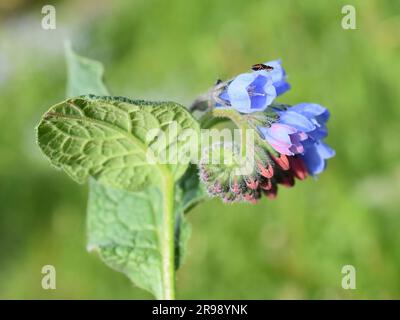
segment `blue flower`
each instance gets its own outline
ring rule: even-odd
[[[281,62],[280,58],[279,60],[270,61],[263,64],[273,67],[273,70],[267,73],[271,76],[273,84],[276,90],[277,96],[281,95],[282,94],[290,89],[290,85],[286,80],[286,73],[282,66]]]
[[[320,174],[325,170],[327,162],[326,160],[333,157],[335,155],[335,151],[326,144],[321,140],[315,140],[309,139],[302,143],[304,147],[304,152],[301,156],[305,164],[310,175],[314,176]]]
[[[281,154],[288,155],[290,156],[304,152],[304,148],[302,142],[308,138],[307,134],[303,132],[292,126],[282,123],[274,123],[268,127],[258,127],[263,137],[275,150]]]
[[[300,114],[308,119],[315,125],[315,129],[307,133],[310,138],[303,142],[304,150],[302,157],[309,173],[314,176],[323,172],[326,167],[327,159],[331,158],[335,155],[335,151],[322,141],[328,134],[326,126],[326,122],[328,121],[330,114],[328,110],[320,105],[312,103],[300,103],[288,109],[299,114]]]
[[[322,106],[314,103],[301,103],[293,106],[273,103],[275,98],[289,90],[290,86],[286,79],[286,74],[279,59],[252,66],[253,72],[240,74],[234,78],[225,82],[219,80],[211,90],[196,101],[192,110],[198,105],[200,111],[209,111],[209,107],[234,109],[241,113],[241,119],[249,124],[248,128],[257,128],[259,136],[254,142],[255,160],[253,169],[247,175],[239,176],[229,166],[211,165],[202,160],[199,166],[199,177],[206,186],[210,195],[221,197],[225,202],[242,201],[256,202],[264,194],[271,199],[277,197],[278,185],[293,187],[296,179],[303,180],[310,176],[315,176],[323,172],[326,168],[328,159],[335,155],[335,151],[323,141],[328,135],[326,124],[330,116],[329,111]],[[234,121],[227,111],[226,116]],[[224,153],[230,151],[224,147]]]
[[[303,142],[309,138],[308,133],[312,132],[316,129],[316,125],[307,117],[290,109],[283,111],[279,109],[273,108],[279,116],[279,120],[268,127],[258,127],[264,139],[279,153],[291,156],[297,154],[302,154],[304,151]]]
[[[227,90],[220,95],[220,98],[226,101],[236,110],[243,113],[250,113],[265,110],[272,102],[276,96],[276,91],[270,76],[266,71],[262,70],[256,72],[240,74],[229,84]]]
[[[322,141],[327,135],[326,123],[329,118],[329,111],[325,108],[317,104],[309,103],[301,103],[289,108],[285,110],[274,108],[275,112],[279,115],[279,120],[268,127],[258,127],[264,139],[279,153],[291,156],[298,154],[303,160],[307,168],[308,173],[315,176],[325,170],[327,160],[335,155],[335,151]]]
[[[270,66],[274,69],[270,71],[261,70],[250,73],[243,73],[234,78],[220,94],[219,97],[223,103],[217,102],[215,107],[224,107],[229,106],[242,113],[250,113],[258,111],[264,111],[273,101],[276,97],[290,89],[290,85],[286,81],[286,74],[281,65],[281,60],[276,60],[265,63],[266,65]]]
[[[330,114],[328,110],[320,105],[313,103],[300,103],[290,108],[290,110],[304,116],[311,121],[312,121],[316,128],[309,134],[314,140],[320,140],[324,138],[328,135],[326,124],[330,116]]]

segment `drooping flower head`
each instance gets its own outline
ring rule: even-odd
[[[286,73],[283,68],[280,59],[253,66],[254,72],[240,74],[230,81],[218,83],[213,92],[211,100],[215,108],[233,109],[240,113],[243,121],[256,130],[259,138],[254,141],[254,167],[251,172],[241,176],[233,174],[232,167],[217,165],[211,165],[200,161],[200,178],[206,186],[210,195],[221,197],[225,202],[242,201],[256,202],[264,194],[269,198],[276,198],[279,185],[291,187],[295,184],[295,179],[304,180],[308,175],[315,176],[326,170],[327,160],[336,154],[324,141],[328,134],[326,126],[330,113],[325,107],[314,103],[301,103],[293,106],[274,103],[275,98],[289,90],[290,86],[286,79]],[[223,148],[225,153],[230,151],[235,158],[239,154],[235,148],[220,145],[216,148]]]
[[[253,168],[247,173],[243,175],[236,174],[237,170],[241,165],[240,147],[231,143],[218,143],[205,150],[203,154],[211,154],[216,151],[219,154],[229,155],[229,158],[235,159],[234,165],[228,165],[220,163],[215,164],[208,161],[208,155],[202,158],[199,164],[199,173],[201,181],[205,184],[207,190],[210,196],[217,196],[223,199],[224,202],[229,202],[246,201],[252,203],[257,202],[263,194],[272,199],[277,196],[278,188],[278,184],[287,187],[292,187],[295,183],[295,178],[302,180],[307,177],[307,172],[303,160],[298,157],[288,157],[284,155],[276,156],[272,154],[260,143],[256,142],[255,147],[255,159]]]

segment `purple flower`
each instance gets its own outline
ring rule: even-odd
[[[283,111],[279,110],[275,110],[279,117],[278,122],[274,123],[269,127],[258,127],[265,140],[277,151],[282,154],[289,155],[301,154],[304,152],[303,141],[309,139],[308,132],[313,132],[316,128],[316,126],[310,119],[303,115],[294,111],[293,112],[291,107],[290,109]]]
[[[304,152],[304,148],[302,142],[308,138],[307,134],[299,130],[292,126],[286,124],[280,123],[274,123],[269,127],[259,127],[259,129],[262,134],[264,138],[275,150],[281,154],[290,155],[288,156],[298,154]]]
[[[308,137],[300,142],[303,149],[300,153],[310,175],[316,175],[324,171],[326,164],[326,160],[334,156],[336,152],[323,142],[323,140],[327,135],[326,123],[329,118],[329,111],[325,108],[317,104],[311,103],[301,103],[289,108],[285,111],[276,110],[279,116],[279,123],[290,126],[298,131],[306,134]],[[280,151],[271,144],[279,153]],[[296,150],[300,150],[302,148],[296,148]]]
[[[305,149],[302,157],[310,174],[314,176],[323,172],[326,167],[327,159],[331,158],[335,155],[335,151],[322,141],[328,134],[326,126],[326,122],[328,121],[330,114],[327,109],[317,104],[311,103],[302,103],[292,107],[291,110],[303,115],[312,121],[315,125],[315,129],[308,133],[309,139],[303,144]]]

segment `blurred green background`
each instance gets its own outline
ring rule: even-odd
[[[329,143],[338,153],[317,181],[310,179],[291,189],[281,189],[277,201],[264,200],[254,206],[245,204],[225,205],[216,199],[202,204],[188,214],[193,230],[185,265],[179,270],[177,282],[178,298],[195,299],[255,299],[400,298],[400,149],[399,136],[400,112],[400,1],[289,1],[178,0],[96,1],[51,1],[57,11],[57,29],[46,31],[41,28],[41,7],[49,1],[7,0],[0,3],[0,298],[33,298],[66,299],[101,298],[121,299],[150,298],[149,294],[131,285],[125,276],[109,269],[93,254],[86,253],[85,216],[87,187],[77,185],[64,174],[51,167],[35,145],[34,128],[43,113],[52,105],[64,99],[66,79],[63,42],[68,37],[79,54],[103,61],[106,69],[105,80],[112,93],[133,98],[174,100],[187,105],[200,93],[206,90],[219,78],[226,79],[246,70],[254,63],[282,57],[293,89],[278,100],[289,103],[312,101],[327,106],[331,111]],[[57,272],[57,290],[41,289],[41,267],[47,264],[55,265]],[[352,264],[357,270],[357,290],[345,290],[341,288],[342,266]],[[357,13],[357,30],[343,30],[341,7],[346,4],[354,5]]]

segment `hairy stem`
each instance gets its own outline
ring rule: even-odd
[[[239,130],[240,128],[241,146],[241,153],[243,157],[246,153],[248,140],[247,142],[246,138],[246,130],[249,130],[248,125],[248,124],[244,118],[244,117],[240,115],[240,113],[233,109],[219,108],[215,108],[211,111],[214,117],[222,118],[226,118],[232,121]]]
[[[234,122],[235,124],[238,128],[242,128],[246,123],[245,119],[240,115],[240,113],[233,109],[221,108],[215,108],[211,111],[214,117],[218,117],[227,118]]]
[[[237,110],[223,108],[217,109],[219,108],[215,108],[211,110],[214,117],[220,117],[230,119],[236,126],[243,131],[250,129],[248,128],[253,129],[257,131],[256,125],[249,126],[250,121],[248,115],[245,116],[236,111]],[[280,156],[259,134],[255,134],[254,137],[258,144],[263,146],[269,153],[275,156]],[[244,146],[243,139],[242,140],[242,146]],[[260,123],[263,124],[263,122]]]
[[[165,176],[163,190],[164,190],[163,199],[163,217],[162,240],[162,263],[163,295],[160,299],[171,300],[175,299],[175,267],[174,262],[175,262],[174,227],[175,223],[174,206],[174,184],[171,176],[169,174]]]

